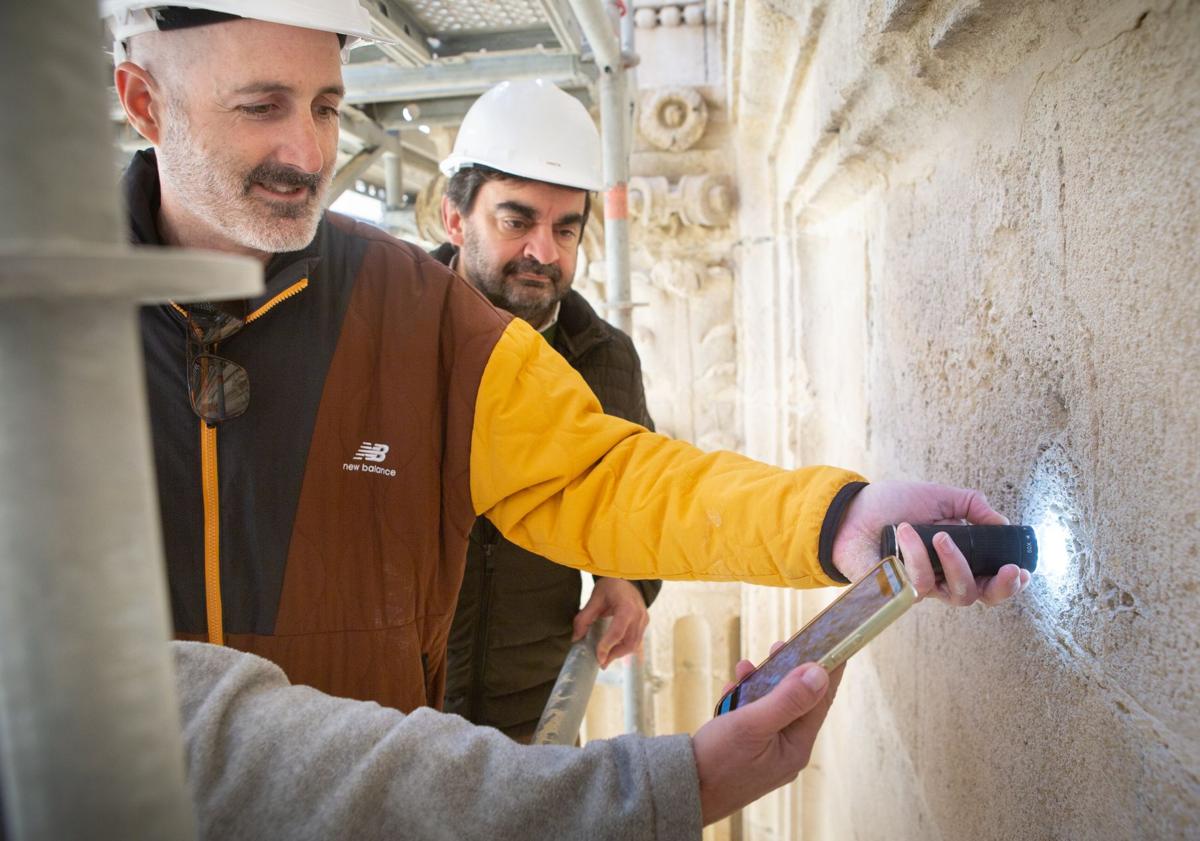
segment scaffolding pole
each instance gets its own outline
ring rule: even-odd
[[[169,618],[152,469],[137,312],[141,300],[244,295],[261,288],[261,270],[254,260],[190,255],[171,248],[138,254],[125,243],[117,195],[95,0],[0,3],[0,88],[9,102],[23,102],[20,116],[0,123],[0,469],[0,774],[5,828],[11,841],[61,841],[78,838],[189,839],[197,832],[185,782],[183,746],[169,650]]]
[[[610,4],[604,0],[570,0],[570,5],[591,48],[599,73],[598,80],[605,193],[604,201],[607,308],[609,320],[626,333],[632,333],[632,307],[630,284],[628,206],[627,188],[629,176],[631,105],[625,67],[636,59],[624,54],[608,10]]]

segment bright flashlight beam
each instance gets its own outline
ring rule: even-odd
[[[1051,510],[1047,510],[1042,519],[1035,527],[1038,544],[1038,572],[1053,580],[1060,580],[1067,575],[1069,564],[1069,543],[1072,535],[1062,522],[1061,518]]]

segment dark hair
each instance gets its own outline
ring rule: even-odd
[[[528,179],[513,175],[493,168],[480,165],[475,165],[460,169],[450,177],[445,188],[445,194],[458,211],[465,216],[471,213],[479,190],[486,181],[501,181],[505,180],[535,182],[535,179]],[[584,190],[585,203],[582,215],[581,231],[585,228],[589,217],[591,193]]]

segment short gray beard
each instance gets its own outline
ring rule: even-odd
[[[254,198],[247,194],[247,173],[236,172],[238,165],[216,152],[206,149],[191,133],[185,106],[173,98],[167,105],[167,121],[162,140],[157,149],[157,158],[160,175],[166,176],[187,207],[187,211],[212,230],[238,246],[266,253],[298,251],[308,246],[315,236],[322,212],[322,197],[329,183],[323,175],[312,202],[302,205],[276,204]]]

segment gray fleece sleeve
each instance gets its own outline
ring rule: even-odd
[[[330,697],[308,687],[290,685],[279,667],[258,657],[205,643],[172,643],[183,722],[188,775],[203,839],[488,839],[699,839],[701,828],[698,782],[690,740],[686,735],[650,738],[629,736],[589,743],[584,748],[518,745],[491,728],[475,727],[461,718],[422,708],[409,715],[371,703]]]

